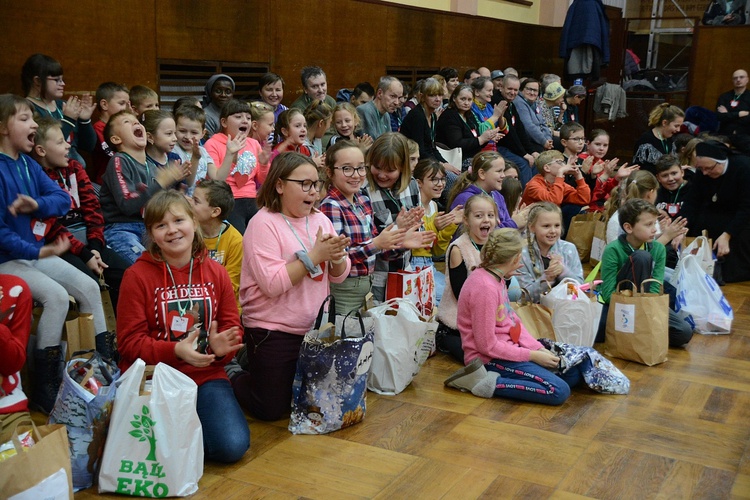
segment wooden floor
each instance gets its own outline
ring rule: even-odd
[[[599,395],[578,387],[564,406],[554,407],[495,399],[486,400],[443,387],[443,380],[459,366],[442,354],[430,359],[409,388],[393,398],[369,394],[366,420],[351,428],[324,436],[293,436],[287,430],[287,420],[269,424],[249,419],[252,447],[240,463],[229,465],[207,464],[195,499],[298,498],[587,498],[616,499],[750,498],[750,283],[725,287],[725,293],[735,312],[734,331],[728,336],[695,336],[686,349],[670,349],[669,361],[653,368],[614,359],[631,381],[631,393],[626,396]],[[93,488],[75,495],[78,500],[99,497]]]

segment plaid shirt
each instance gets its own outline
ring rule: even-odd
[[[378,233],[373,221],[373,210],[368,197],[361,193],[355,193],[353,204],[335,187],[331,186],[326,196],[318,209],[331,220],[337,234],[343,234],[351,239],[351,244],[348,250],[348,254],[352,264],[349,277],[368,276],[374,271],[376,256],[380,251],[373,243],[373,239]]]

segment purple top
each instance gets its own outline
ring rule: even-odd
[[[517,224],[511,217],[509,213],[504,199],[501,193],[493,190],[490,194],[494,200],[497,206],[497,215],[499,223],[497,227],[501,228],[505,227],[518,228]],[[480,188],[473,184],[472,184],[455,198],[450,208],[451,211],[458,205],[465,205],[467,200],[472,196],[484,192]]]

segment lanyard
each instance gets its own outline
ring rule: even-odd
[[[283,214],[281,214],[297,240],[305,251],[307,251],[307,248],[290,222],[287,217]],[[311,249],[314,245],[312,239],[309,232],[309,216],[305,216],[306,226],[306,231],[308,239],[310,243]]]
[[[675,194],[674,199],[672,202],[673,203],[677,203],[680,191],[684,185],[685,183],[684,181],[678,188]]]
[[[400,200],[395,199],[391,194],[389,189],[383,189],[389,199],[397,206],[398,210],[402,209],[402,204]]]
[[[221,238],[227,227],[225,224],[227,223],[223,221],[222,226],[222,227],[219,233],[214,251],[216,253],[218,253],[218,251],[220,243]]]
[[[188,304],[183,307],[182,302],[178,298],[177,303],[178,310],[180,317],[183,317],[189,308],[192,308],[192,300],[191,296],[192,282],[193,264],[194,260],[191,256],[190,263],[189,277],[188,288]],[[177,290],[177,286],[170,266],[166,261],[165,266],[170,276],[176,294],[179,298],[179,294]]]
[[[4,153],[0,153],[0,154],[9,158],[13,161],[16,167],[19,179],[22,185],[21,190],[24,194],[31,196],[31,190],[32,182],[30,176],[28,165],[27,161],[23,153],[19,153],[19,158],[23,161],[25,173],[25,180],[23,174],[19,166],[18,159],[13,159],[11,156]]]
[[[129,158],[134,162],[139,165],[144,165],[146,169],[147,173],[147,177],[151,177],[149,164],[148,159],[149,159],[148,154],[146,160],[145,165],[140,163],[140,162],[127,153],[125,152],[121,152],[121,155],[122,154]]]

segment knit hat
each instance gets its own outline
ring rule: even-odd
[[[225,74],[216,74],[209,78],[206,84],[204,92],[204,106],[211,102],[211,92],[214,85],[217,81],[221,79],[229,81],[233,92],[235,91],[235,83],[233,79],[229,76]]]
[[[493,80],[504,77],[504,73],[500,70],[493,70],[491,73],[490,79]]]
[[[697,144],[695,150],[696,157],[706,157],[718,162],[726,161],[728,158],[729,149],[723,143],[713,140],[708,140]]]
[[[543,167],[547,164],[559,159],[560,161],[565,159],[564,155],[560,152],[556,150],[552,149],[543,152],[536,158],[535,163],[538,172],[543,173]]]
[[[543,98],[546,100],[554,101],[558,99],[565,94],[565,90],[559,82],[553,82],[548,85],[544,93]]]
[[[585,87],[581,85],[572,85],[566,92],[566,96],[569,97],[574,97],[576,96],[585,97],[587,93],[587,91]]]

